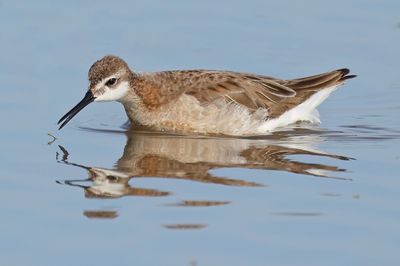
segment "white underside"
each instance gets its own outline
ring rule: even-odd
[[[314,123],[320,123],[319,114],[316,108],[338,87],[336,86],[321,90],[313,95],[307,100],[301,104],[290,110],[284,113],[279,117],[274,119],[270,119],[266,121],[258,128],[257,132],[260,133],[273,131],[277,128],[286,126],[294,123],[298,121],[308,121]]]

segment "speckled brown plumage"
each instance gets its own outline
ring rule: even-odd
[[[303,102],[316,92],[322,89],[340,84],[344,80],[355,76],[348,76],[349,69],[340,69],[318,75],[305,78],[289,80],[285,80],[259,75],[244,73],[225,71],[201,70],[177,71],[168,71],[139,75],[136,88],[137,94],[142,97],[144,103],[152,107],[156,107],[174,100],[182,94],[187,94],[193,96],[203,104],[207,104],[218,99],[223,99],[227,102],[237,103],[246,107],[250,110],[254,111],[259,108],[265,108],[269,110],[270,117],[275,117]]]
[[[108,55],[97,61],[91,66],[88,72],[88,78],[91,85],[92,86],[94,86],[104,78],[109,76],[122,69],[129,70],[128,73],[134,73],[130,71],[128,66],[126,62],[120,58],[115,56],[109,55]]]

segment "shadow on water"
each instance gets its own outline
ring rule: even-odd
[[[110,199],[131,196],[162,197],[170,195],[173,191],[162,191],[150,188],[139,188],[134,185],[135,180],[147,178],[177,179],[218,185],[255,188],[266,186],[262,183],[214,175],[210,170],[222,168],[240,168],[282,171],[314,177],[345,180],[349,179],[334,177],[335,172],[346,171],[336,166],[300,161],[302,157],[290,158],[294,155],[303,155],[315,158],[330,158],[340,160],[348,160],[352,158],[331,154],[317,150],[312,147],[325,140],[321,132],[315,131],[311,134],[303,131],[279,132],[269,136],[260,138],[217,138],[200,136],[180,136],[148,132],[89,129],[84,129],[90,131],[111,134],[126,134],[127,140],[123,153],[112,169],[94,166],[84,165],[73,161],[67,149],[60,145],[56,158],[58,163],[81,168],[87,170],[88,178],[71,180],[57,181],[58,183],[83,189],[86,198]],[[178,203],[166,205],[173,207],[202,207],[219,206],[229,204],[231,201],[219,201],[207,200],[203,201],[185,200]],[[118,212],[106,210],[90,210],[84,211],[84,215],[89,218],[113,219],[118,217]],[[170,229],[195,229],[204,228],[203,224],[174,224],[163,226]]]

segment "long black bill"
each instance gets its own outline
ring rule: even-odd
[[[73,117],[85,107],[89,104],[94,101],[95,98],[90,90],[85,95],[83,99],[75,106],[60,119],[57,124],[58,126],[61,122],[62,123],[59,128],[59,130],[63,128]]]

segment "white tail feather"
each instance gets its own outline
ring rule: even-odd
[[[330,93],[336,89],[338,85],[326,88],[316,93],[304,102],[297,106],[287,111],[278,117],[273,119],[270,119],[265,122],[258,128],[258,132],[260,133],[272,131],[279,127],[283,127],[296,122],[297,121],[307,121],[315,123],[320,123],[319,114],[316,109],[330,94]]]

